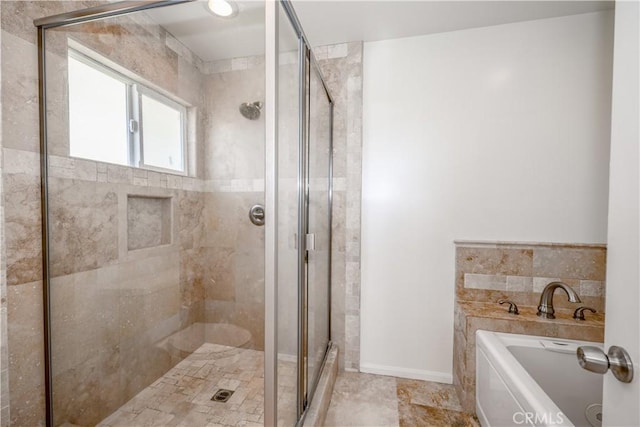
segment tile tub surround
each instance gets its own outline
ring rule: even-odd
[[[520,305],[537,306],[543,289],[550,281],[562,281],[572,287],[580,296],[582,304],[603,312],[605,304],[606,245],[594,245],[542,243],[485,242],[456,241],[456,301],[495,302],[500,299],[510,299]],[[562,291],[557,291],[553,301],[556,308],[577,308],[575,304],[568,302]]]
[[[519,306],[520,315],[514,315],[507,312],[507,308],[496,303],[474,302],[458,302],[455,307],[454,338],[453,384],[464,411],[471,413],[475,412],[475,331],[484,330],[589,341],[604,342],[604,325],[605,317],[603,313],[586,313],[587,320],[581,321],[572,318],[573,310],[560,308],[556,312],[556,319],[544,319],[537,316],[537,306]]]
[[[454,324],[453,381],[464,411],[475,411],[475,331],[479,329],[515,333],[592,341],[602,341],[604,332],[606,245],[512,242],[456,241],[456,298]],[[541,293],[545,286],[552,281],[562,281],[572,287],[581,296],[582,304],[569,303],[563,291],[556,290],[553,301],[557,318],[552,320],[542,319],[536,315]],[[598,311],[597,315],[587,316],[586,322],[572,319],[573,310],[582,305],[592,307]],[[501,299],[506,299],[516,302],[521,314],[517,316],[507,313],[507,305],[501,306],[496,302]]]

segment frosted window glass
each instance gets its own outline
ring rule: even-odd
[[[182,138],[182,116],[180,111],[168,105],[142,94],[142,131],[144,158],[144,165],[180,171],[184,170]]]
[[[68,63],[69,71],[69,119],[70,141],[70,156],[111,163],[128,165],[127,92],[127,85],[120,81],[70,56]]]

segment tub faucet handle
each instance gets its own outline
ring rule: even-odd
[[[574,311],[573,317],[574,319],[583,321],[586,320],[584,313],[585,310],[589,310],[590,312],[595,314],[596,310],[590,307],[582,306],[581,306]]]
[[[501,305],[507,303],[509,304],[509,307],[508,312],[513,314],[518,315],[519,313],[519,311],[517,305],[513,302],[509,300],[500,300],[497,302]]]

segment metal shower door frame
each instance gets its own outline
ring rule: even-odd
[[[302,425],[308,409],[308,403],[312,399],[325,363],[331,343],[331,256],[333,193],[333,125],[334,101],[327,87],[325,79],[290,0],[279,0],[299,40],[299,147],[298,170],[298,228],[297,233],[298,261],[298,377],[297,409],[298,425]],[[310,117],[309,113],[310,103],[310,74],[312,70],[317,73],[330,106],[330,137],[328,175],[328,197],[329,227],[328,232],[329,252],[327,302],[329,335],[326,349],[317,378],[310,379],[308,375],[308,275],[307,234],[310,233],[309,226],[309,135]]]

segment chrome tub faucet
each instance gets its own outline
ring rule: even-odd
[[[553,297],[555,290],[559,288],[565,291],[570,302],[576,303],[580,303],[581,301],[578,295],[571,287],[564,283],[556,281],[557,282],[552,282],[546,285],[541,295],[540,302],[538,307],[537,316],[548,319],[555,319],[554,311],[555,312],[553,305]]]

